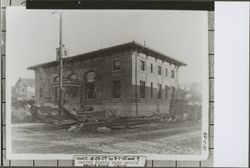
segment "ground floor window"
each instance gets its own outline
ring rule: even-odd
[[[162,88],[161,84],[156,85],[158,86],[157,89],[157,95],[158,99],[161,99],[161,91],[162,89],[161,86]]]
[[[87,83],[86,86],[86,95],[87,99],[95,99],[96,97],[96,86],[94,82],[90,83]]]
[[[172,91],[171,98],[175,98],[176,96],[176,91],[175,87],[172,87]]]
[[[120,80],[115,80],[117,81],[113,81],[112,88],[112,97],[115,98],[120,98],[121,96],[121,84]]]
[[[151,95],[150,93],[152,99],[153,97],[153,82],[151,82],[151,93],[150,91]]]
[[[96,76],[95,72],[87,72],[86,75],[86,98],[89,99],[95,99],[96,97]]]
[[[145,98],[145,81],[140,81],[140,96],[141,98]]]
[[[59,96],[58,92],[59,94],[58,89],[60,89],[56,87],[55,89],[54,87],[54,99],[55,101],[59,100]]]
[[[40,88],[39,93],[40,98],[44,97],[43,96],[43,90],[44,89]]]
[[[168,96],[168,86],[166,84],[165,89],[165,97],[167,100]]]

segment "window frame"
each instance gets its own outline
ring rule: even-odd
[[[157,67],[158,67],[157,71],[158,75],[162,75],[162,67],[158,65]]]
[[[154,97],[153,86],[153,82],[151,82],[150,85],[150,95],[152,99]]]
[[[122,95],[121,90],[121,80],[113,80],[112,83],[112,97],[113,99],[117,99],[121,98],[121,93]],[[116,93],[114,89],[117,89],[118,91],[118,89],[114,87],[114,83],[116,82],[119,82],[119,96],[115,97],[117,96],[114,96],[114,93]]]
[[[171,78],[173,78],[174,80],[175,76],[175,71],[173,70],[171,70]]]
[[[154,69],[152,62],[150,65],[150,73],[153,73],[153,69]]]
[[[39,98],[43,98],[43,88],[39,88]]]
[[[92,100],[96,99],[96,73],[93,71],[89,71],[85,73],[85,93],[86,97],[84,97],[88,100]],[[89,73],[94,73],[94,78],[93,82],[89,82],[88,79],[88,77],[87,77]],[[87,91],[91,90],[91,92],[93,88],[94,89],[93,91],[93,95],[91,96],[89,96],[89,92]],[[91,86],[93,87],[90,87]]]
[[[162,99],[162,85],[158,83],[157,86],[157,97],[158,99]]]
[[[145,72],[146,66],[146,64],[144,60],[140,60],[140,71]]]
[[[146,82],[142,80],[140,80],[140,89],[139,87],[140,93],[140,98],[146,98]],[[143,93],[143,94],[142,95],[142,93]]]
[[[169,95],[168,90],[168,85],[165,85],[165,97],[167,100],[168,97],[168,93]]]
[[[121,63],[120,59],[116,59],[118,58],[112,60],[112,71],[120,71],[121,69]],[[115,69],[116,65],[115,67],[115,62],[118,61],[119,63],[119,69]]]

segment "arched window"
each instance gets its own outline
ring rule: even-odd
[[[95,72],[91,71],[92,72],[87,72],[85,75],[86,83],[85,81],[86,85],[86,98],[89,99],[95,99],[96,97],[96,76]]]

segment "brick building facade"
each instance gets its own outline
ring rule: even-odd
[[[63,58],[63,93],[64,105],[70,109],[74,108],[79,109],[85,107],[89,107],[96,111],[109,110],[115,111],[117,115],[124,116],[133,116],[137,115],[146,116],[158,111],[166,113],[169,113],[170,101],[177,95],[178,89],[178,70],[180,66],[184,66],[185,64],[149,48],[133,42],[123,44],[86,53],[70,57]],[[58,102],[59,70],[59,65],[58,60],[46,63],[27,68],[35,71],[35,98],[37,103],[53,106],[57,106]]]

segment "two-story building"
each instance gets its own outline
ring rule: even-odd
[[[122,116],[147,116],[157,111],[169,113],[170,101],[177,95],[178,89],[178,69],[186,64],[154,50],[134,42],[131,42],[110,47],[70,57],[63,57],[63,103],[70,108],[74,108],[79,109],[83,107],[90,107],[97,111],[111,110],[116,111],[116,114]],[[29,67],[30,70],[34,70],[35,74],[35,98],[37,103],[56,105],[58,104],[59,82],[59,60],[49,62]]]
[[[33,79],[23,78],[19,78],[15,85],[15,86],[12,87],[12,97],[13,97],[18,100],[34,100],[35,98],[35,80]]]

